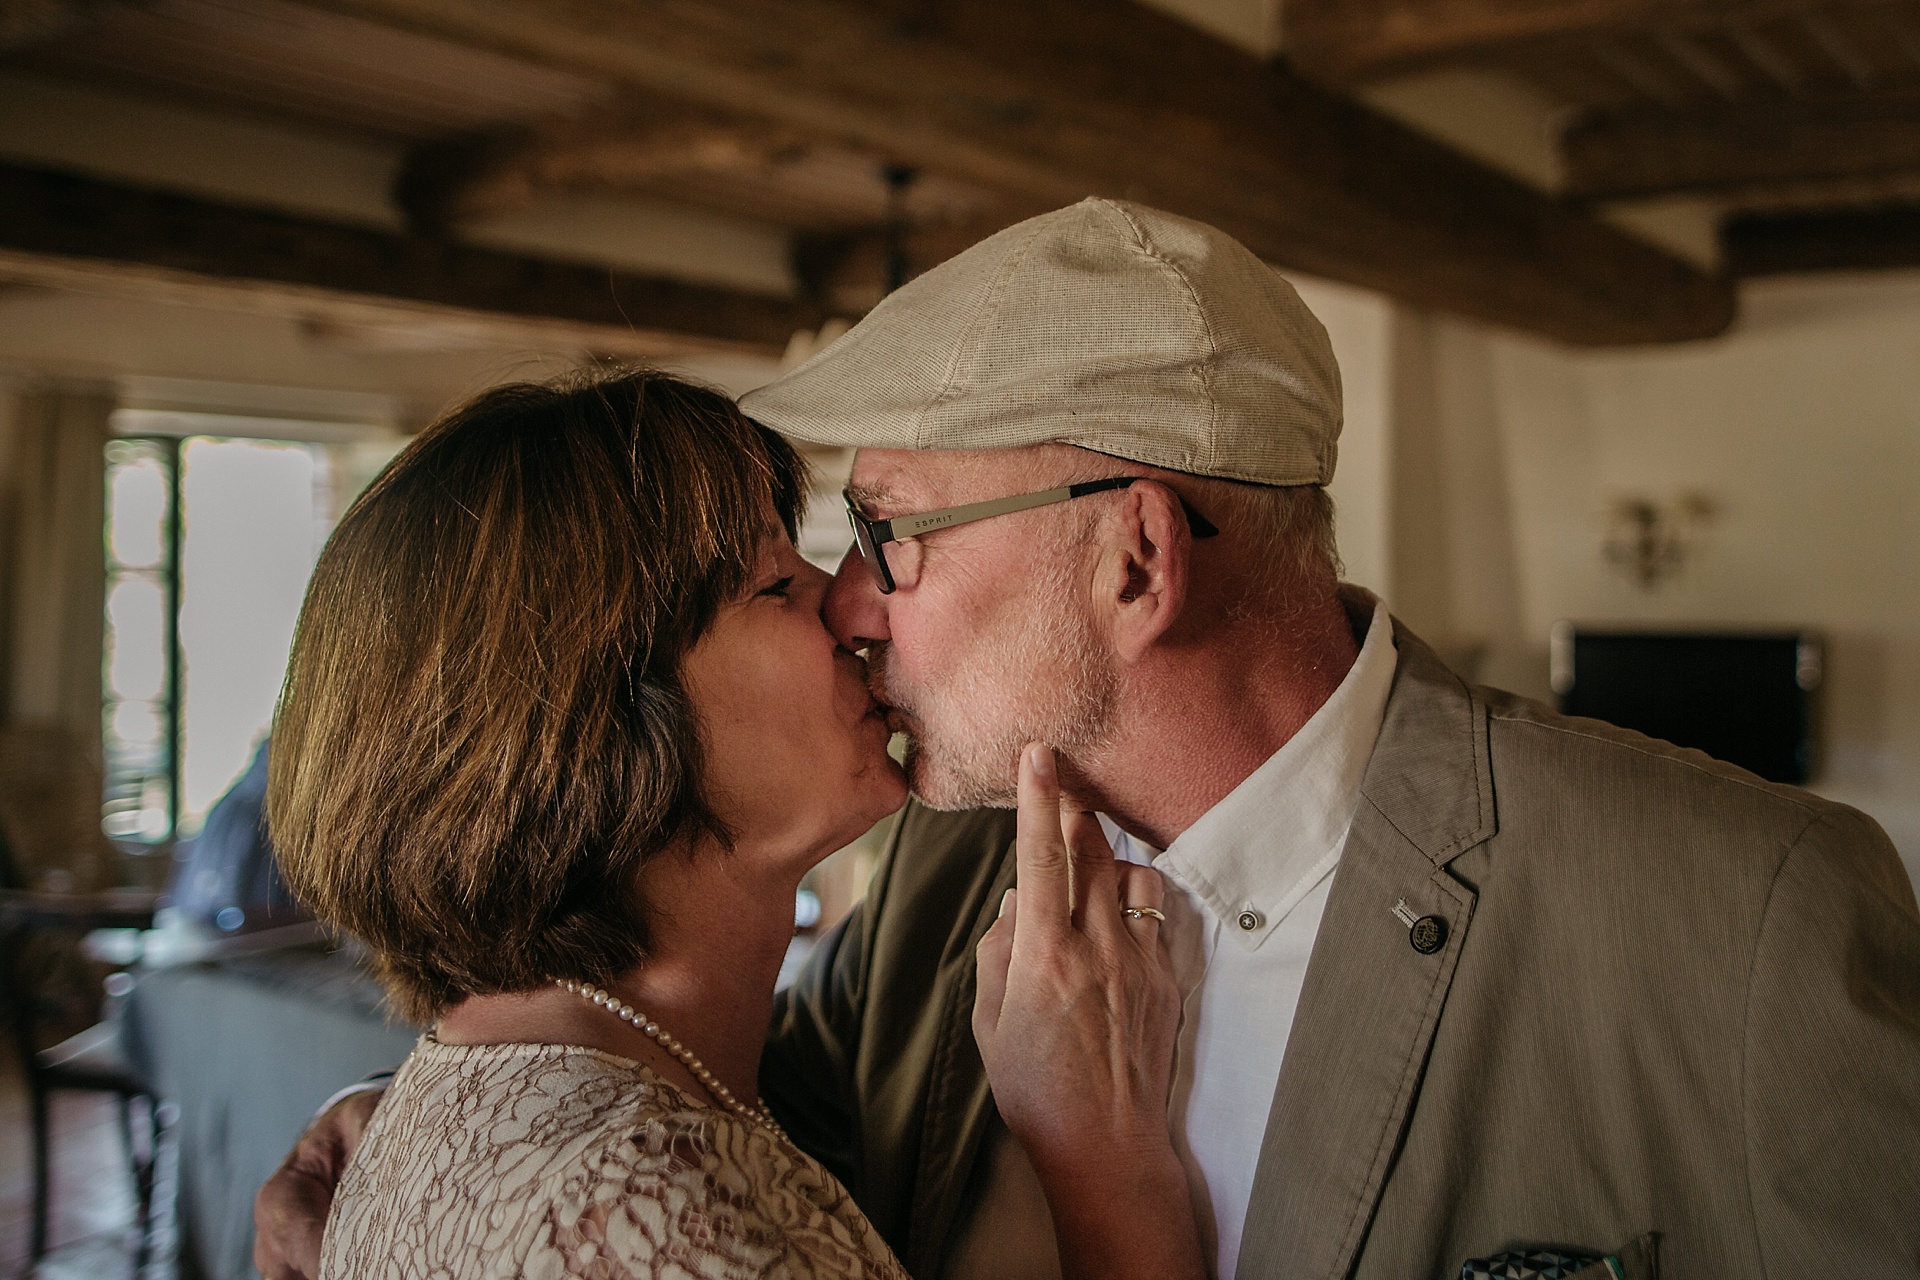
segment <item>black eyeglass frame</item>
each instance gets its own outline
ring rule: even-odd
[[[879,520],[870,519],[859,511],[850,490],[842,491],[847,513],[859,551],[882,594],[891,594],[898,589],[883,548],[888,543],[1005,514],[1053,504],[1096,493],[1122,489],[1147,477],[1130,476],[1105,478],[1047,490]],[[1184,499],[1179,500],[1194,539],[1211,538],[1220,531]]]

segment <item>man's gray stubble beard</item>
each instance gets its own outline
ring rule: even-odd
[[[1046,741],[1069,766],[1083,772],[1096,767],[1110,748],[1118,683],[1114,662],[1084,614],[1062,607],[1033,618],[1018,633],[996,637],[973,652],[944,698],[931,698],[921,691],[903,690],[890,670],[891,646],[881,645],[871,654],[873,694],[883,703],[901,708],[916,720],[921,733],[909,735],[906,766],[910,787],[922,803],[933,809],[1011,808],[1016,804],[1018,758],[1028,741]],[[995,722],[965,726],[960,712],[928,711],[942,703],[972,708],[995,707]],[[1075,598],[1067,583],[1043,585],[1032,598],[1065,602]],[[1021,688],[1007,689],[1007,679],[1018,672],[1027,675]]]

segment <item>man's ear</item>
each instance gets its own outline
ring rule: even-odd
[[[1104,618],[1118,658],[1125,663],[1139,660],[1174,624],[1184,610],[1188,588],[1191,533],[1179,499],[1167,486],[1153,481],[1138,481],[1123,491],[1123,506],[1118,520],[1107,527],[1096,582],[1096,609]]]

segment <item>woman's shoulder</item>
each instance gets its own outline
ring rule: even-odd
[[[384,1259],[407,1259],[393,1275],[447,1265],[464,1276],[498,1263],[502,1273],[654,1275],[661,1267],[713,1280],[768,1276],[901,1277],[905,1274],[843,1187],[823,1168],[755,1121],[705,1105],[637,1063],[590,1049],[556,1045],[446,1046],[426,1038],[396,1078],[340,1189],[326,1241],[327,1274],[382,1275]]]
[[[756,1121],[679,1097],[684,1106],[663,1105],[634,1126],[626,1141],[603,1148],[592,1163],[592,1179],[569,1209],[578,1216],[556,1217],[552,1244],[574,1266],[601,1251],[621,1259],[672,1258],[698,1276],[886,1277],[906,1280],[896,1259],[842,1185],[818,1163]]]
[[[453,1045],[440,1042],[429,1031],[401,1067],[375,1115],[375,1126],[416,1131],[422,1128],[457,1130],[476,1152],[495,1145],[512,1147],[536,1140],[551,1145],[561,1134],[579,1138],[601,1131],[610,1133],[655,1111],[677,1109],[687,1101],[679,1091],[637,1062],[593,1048],[560,1044]]]

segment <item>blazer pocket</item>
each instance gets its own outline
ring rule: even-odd
[[[1606,1255],[1584,1251],[1555,1248],[1527,1248],[1511,1250],[1487,1258],[1471,1259],[1461,1264],[1459,1280],[1658,1280],[1657,1233],[1648,1233]]]
[[[1657,1232],[1649,1232],[1616,1250],[1604,1261],[1613,1263],[1617,1267],[1620,1280],[1658,1280]],[[1594,1280],[1603,1280],[1604,1272],[1594,1272]]]

